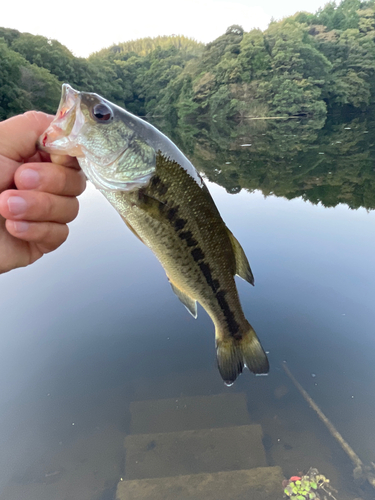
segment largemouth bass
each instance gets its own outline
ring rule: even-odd
[[[64,83],[61,100],[55,119],[39,140],[40,148],[50,153],[75,155],[86,175],[115,208],[131,231],[154,252],[164,269],[174,292],[193,316],[197,317],[197,301],[206,310],[214,323],[218,366],[221,375],[226,384],[231,385],[246,366],[253,372],[259,374],[268,372],[269,367],[267,357],[254,330],[245,317],[240,303],[234,278],[236,274],[253,285],[254,278],[243,249],[224,223],[202,178],[190,162],[172,142],[153,126],[94,93],[78,92]]]

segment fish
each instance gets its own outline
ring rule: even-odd
[[[39,148],[51,154],[66,154],[77,157],[79,164],[87,177],[115,208],[125,223],[138,239],[151,249],[163,267],[173,291],[193,317],[197,318],[197,302],[203,307],[214,323],[218,370],[226,385],[231,385],[246,367],[255,374],[265,374],[270,370],[267,356],[253,328],[245,317],[239,298],[234,276],[237,275],[254,286],[254,278],[247,258],[240,244],[224,222],[202,177],[188,159],[173,142],[151,124],[132,114],[95,93],[77,91],[67,84],[63,84],[61,100],[55,118],[38,140]]]

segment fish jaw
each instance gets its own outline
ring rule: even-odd
[[[77,157],[79,164],[89,180],[99,189],[103,191],[113,190],[128,191],[146,186],[155,171],[155,153],[152,147],[134,137],[134,131],[122,123],[121,114],[125,112],[97,94],[77,91],[67,84],[63,84],[61,100],[55,117],[48,128],[40,137],[38,141],[38,148],[51,154],[66,154]],[[110,134],[104,130],[102,136],[107,138],[107,144],[98,144],[98,134],[94,133],[98,126],[92,115],[92,107],[96,104],[110,106],[113,120],[112,133],[114,139],[110,141]],[[131,170],[131,164],[136,158],[147,167]]]
[[[38,141],[38,148],[51,154],[67,154],[71,156],[83,156],[82,150],[78,143],[78,137],[84,123],[84,117],[80,109],[80,93],[76,91],[68,84],[63,84],[62,89],[62,94],[59,106],[55,117],[48,128],[40,137]]]

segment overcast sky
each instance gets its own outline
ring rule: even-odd
[[[327,0],[143,0],[107,0],[97,1],[65,0],[57,2],[36,2],[32,0],[8,0],[2,4],[0,22],[1,26],[15,29],[56,39],[65,45],[77,56],[86,56],[100,49],[116,43],[148,36],[182,34],[203,42],[209,42],[224,33],[227,27],[233,24],[240,24],[247,31],[254,27],[265,29],[271,18],[280,19],[301,10],[314,12],[325,4]]]

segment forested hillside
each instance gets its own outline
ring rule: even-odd
[[[375,102],[375,1],[345,0],[340,4],[329,3],[315,14],[301,12],[280,21],[271,22],[267,30],[246,32],[239,26],[232,26],[221,36],[206,46],[182,36],[161,37],[128,42],[107,48],[86,58],[77,58],[65,47],[57,41],[0,27],[0,120],[32,108],[54,113],[59,100],[61,82],[67,82],[78,89],[96,92],[139,115],[163,116],[173,126],[180,122],[200,123],[215,120],[262,116],[305,116],[324,119],[328,111],[347,107],[360,112]]]

